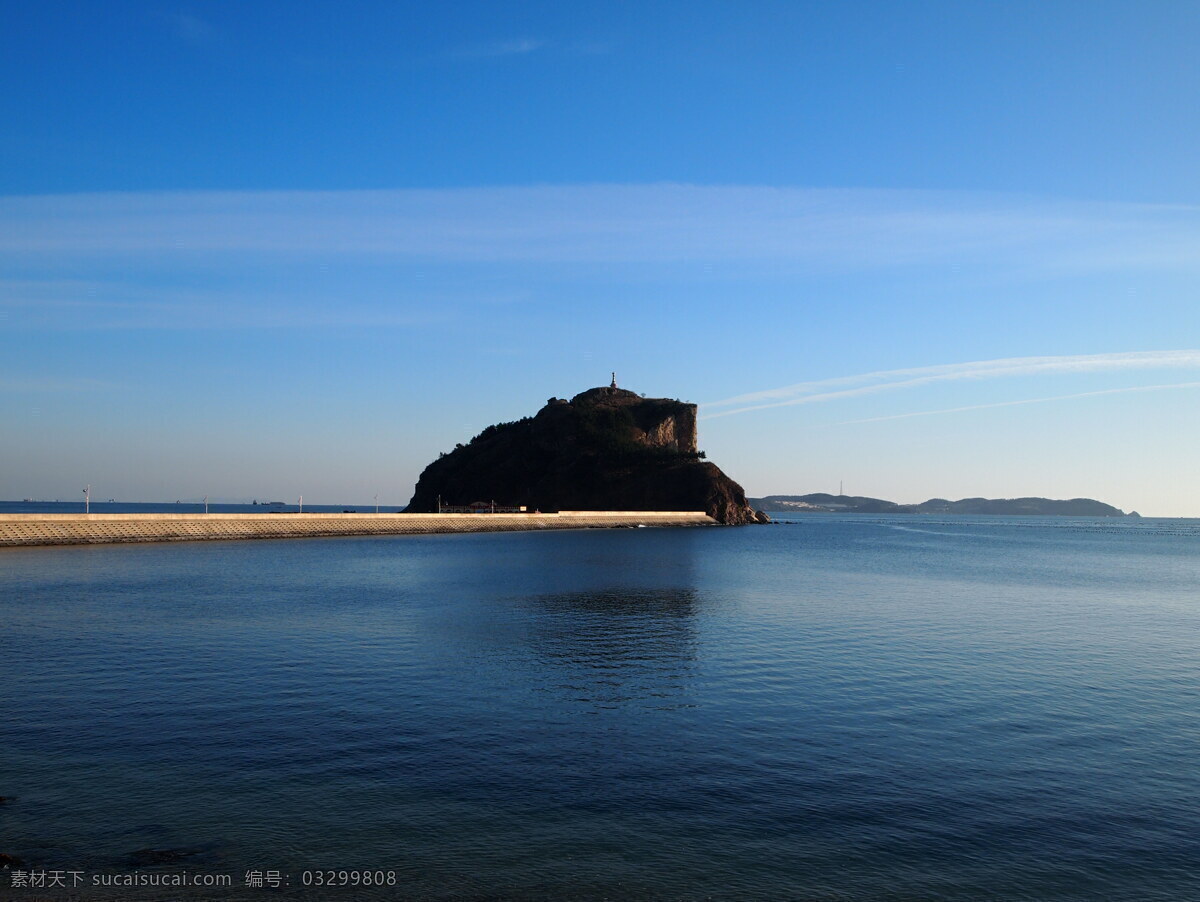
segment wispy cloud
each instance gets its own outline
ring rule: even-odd
[[[547,42],[537,39],[527,37],[523,38],[467,45],[458,48],[453,55],[460,58],[490,58],[525,55],[542,49],[547,46]]]
[[[705,420],[760,410],[825,402],[930,385],[936,383],[1053,374],[1075,374],[1158,369],[1200,369],[1200,350],[1173,350],[1169,351],[1131,352],[1091,355],[1010,358],[875,372],[801,383],[741,395],[702,405]],[[732,409],[712,411],[723,406]]]
[[[370,255],[391,259],[465,262],[606,263],[728,262],[819,271],[959,263],[997,267],[1101,272],[1126,267],[1200,269],[1200,208],[1112,204],[1073,204],[968,194],[651,185],[647,186],[546,186],[479,189],[300,192],[176,192],[45,196],[0,198],[0,258],[39,255],[305,254]]]
[[[0,374],[0,394],[63,393],[106,391],[121,388],[117,383],[87,378],[66,378],[51,376],[21,376],[7,377]]]
[[[1053,396],[938,409],[843,421],[832,425],[843,426],[938,415],[1043,403],[1110,395],[1188,389],[1200,389],[1200,382],[1185,382],[1145,386],[1125,387]]]
[[[160,18],[175,36],[186,42],[197,46],[206,44],[215,36],[215,30],[209,22],[189,13],[173,12],[160,14]]]
[[[614,42],[606,41],[581,41],[570,44],[565,49],[569,52],[581,56],[594,56],[605,55],[613,52],[615,48]]]
[[[393,297],[375,303],[349,304],[326,298],[302,300],[296,297],[241,289],[206,290],[78,280],[0,280],[0,317],[7,317],[7,325],[12,329],[61,331],[354,328],[418,328],[448,325],[460,318],[452,299],[427,294],[407,303]]]

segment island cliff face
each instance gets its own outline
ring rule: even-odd
[[[535,416],[487,427],[469,443],[439,457],[422,472],[407,512],[437,512],[439,495],[443,505],[466,505],[476,501],[495,502],[500,506],[525,506],[530,510],[632,510],[703,511],[724,525],[767,521],[750,508],[741,487],[697,453],[696,406],[671,399],[646,399],[630,391],[610,387],[587,390],[568,401],[553,397]]]

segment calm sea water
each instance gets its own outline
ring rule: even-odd
[[[1200,899],[1200,521],[812,516],[789,525],[735,529],[659,529],[2,550],[0,554],[0,796],[0,850],[38,867],[96,874],[202,872],[232,875],[236,889],[207,892],[206,898],[363,898],[363,889],[303,889],[305,870],[363,868],[396,872],[383,898],[890,899]],[[289,889],[238,889],[251,870],[289,874]],[[178,862],[153,865],[133,855],[140,849],[178,850]],[[182,898],[199,891],[122,891],[115,898]]]

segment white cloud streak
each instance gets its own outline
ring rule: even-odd
[[[947,382],[1055,374],[1076,374],[1172,368],[1200,369],[1200,350],[1147,351],[1089,355],[1011,358],[875,372],[795,384],[737,396],[702,405],[705,420],[767,409],[825,402]],[[721,406],[733,409],[708,412]]]
[[[330,303],[319,299],[302,302],[290,295],[244,290],[224,291],[69,280],[28,281],[0,279],[0,315],[11,328],[62,331],[326,328],[359,327],[404,328],[445,327],[459,319],[454,298],[427,294],[409,297],[392,296],[372,304]]]
[[[186,42],[199,47],[207,43],[213,38],[215,31],[211,24],[196,16],[185,13],[167,13],[160,16],[172,32],[179,38]]]
[[[25,395],[39,393],[71,393],[115,390],[124,387],[116,383],[96,379],[28,376],[10,377],[0,375],[0,395],[7,394]]]
[[[499,41],[462,47],[453,55],[463,58],[490,58],[525,55],[541,49],[546,46],[546,41],[530,38],[522,38],[511,40]]]
[[[1119,394],[1188,389],[1200,389],[1200,382],[1186,382],[1144,386],[1125,387],[1046,397],[1008,401],[933,410],[913,412],[838,422],[831,425],[840,426],[853,425],[919,417],[1043,403]]]
[[[364,255],[396,261],[583,263],[739,262],[820,270],[953,263],[1095,272],[1130,267],[1200,269],[1200,208],[1115,204],[1080,204],[962,193],[654,185],[646,186],[548,186],[472,189],[305,192],[182,192],[0,197],[0,259],[70,255],[75,257],[157,255]]]

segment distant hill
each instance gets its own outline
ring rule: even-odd
[[[775,495],[747,499],[752,507],[769,512],[787,512],[796,513],[811,512],[986,515],[1031,516],[1037,515],[1058,516],[1115,517],[1127,516],[1119,509],[1093,499],[1081,498],[1062,500],[1032,497],[1009,499],[970,498],[953,501],[937,498],[917,504],[902,504],[875,498],[814,493],[806,495]]]

